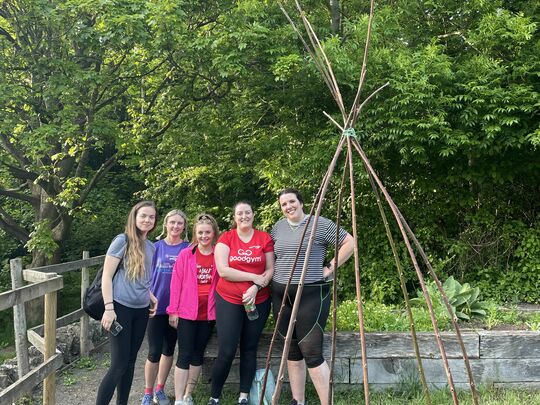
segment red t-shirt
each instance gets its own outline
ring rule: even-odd
[[[198,290],[198,311],[197,320],[208,320],[208,297],[211,286],[212,276],[211,272],[214,259],[214,253],[207,255],[202,254],[197,248],[196,251],[197,278]]]
[[[255,229],[251,240],[246,243],[241,240],[238,236],[237,231],[233,229],[222,234],[217,243],[222,243],[228,246],[230,250],[228,260],[229,267],[242,271],[257,274],[261,274],[265,272],[266,260],[265,253],[274,252],[274,244],[269,234]],[[254,284],[250,281],[240,282],[234,282],[219,278],[216,290],[222,298],[231,303],[238,304],[242,304],[242,296],[248,288]],[[257,295],[256,302],[258,304],[268,299],[270,293],[268,287],[260,290]]]

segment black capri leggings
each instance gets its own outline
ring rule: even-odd
[[[216,321],[206,321],[188,320],[179,318],[178,323],[177,335],[179,348],[176,366],[181,369],[188,370],[190,365],[195,366],[200,366],[203,362],[205,349],[210,338]]]
[[[169,316],[165,314],[163,315],[157,315],[149,319],[147,329],[148,343],[149,347],[147,359],[153,363],[159,363],[161,355],[168,356],[173,356],[177,337],[177,332],[169,323]]]
[[[271,300],[269,299],[256,305],[259,315],[257,319],[252,321],[248,319],[243,305],[229,303],[216,293],[216,320],[218,339],[218,355],[212,368],[211,397],[219,398],[228,375],[237,350],[238,345],[240,341],[240,392],[249,393],[256,370],[256,355],[259,339],[270,312]]]
[[[117,321],[123,328],[121,332],[116,336],[110,335],[110,341],[111,363],[108,371],[100,384],[96,400],[96,405],[108,405],[114,393],[115,388],[117,388],[117,405],[127,405],[132,383],[137,355],[144,338],[149,314],[149,308],[133,308],[122,305],[114,301],[114,307],[117,317]]]
[[[330,304],[330,284],[322,282],[317,282],[309,284],[305,284],[303,290],[292,339],[289,353],[288,360],[295,361],[305,360],[308,368],[314,368],[319,366],[325,361],[323,355],[323,334],[329,314]],[[286,299],[281,320],[278,326],[278,331],[282,337],[286,336],[293,306],[297,291],[298,285],[291,284]],[[272,281],[272,297],[274,313],[274,319],[277,319],[279,310],[284,294],[286,285]]]

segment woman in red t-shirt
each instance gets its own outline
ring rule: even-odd
[[[271,304],[269,290],[267,286],[272,278],[274,267],[274,253],[273,242],[269,234],[253,228],[254,213],[251,204],[241,200],[234,207],[234,222],[233,229],[222,234],[215,248],[215,261],[220,278],[216,290],[216,324],[218,336],[218,356],[213,364],[210,405],[219,404],[219,398],[228,375],[240,342],[240,387],[239,404],[247,404],[249,391],[256,371],[256,352],[260,336],[270,311]],[[244,307],[255,305],[258,312],[258,318],[250,320]]]

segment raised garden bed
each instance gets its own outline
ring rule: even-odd
[[[485,331],[462,331],[464,342],[477,385],[485,384],[508,387],[540,388],[540,332],[524,331]],[[397,388],[400,384],[413,382],[419,380],[410,333],[399,333],[367,333],[366,340],[368,359],[368,376],[371,388],[378,389]],[[339,332],[338,336],[335,366],[335,381],[339,384],[356,385],[362,383],[361,353],[358,333]],[[432,333],[418,333],[419,345],[427,380],[430,387],[439,388],[447,385],[446,377],[436,341]],[[454,381],[457,388],[468,388],[468,379],[455,334],[443,331],[442,336]],[[209,379],[211,366],[217,354],[216,338],[214,336],[208,345],[203,371],[203,381]],[[264,367],[271,334],[264,333],[258,351],[258,367]],[[277,375],[283,345],[280,339],[273,351],[271,366],[273,373]],[[236,358],[227,381],[231,383],[239,382],[238,367]],[[330,335],[326,335],[325,358],[330,359]]]

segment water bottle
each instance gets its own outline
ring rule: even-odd
[[[255,303],[245,303],[244,306],[246,313],[247,316],[250,321],[255,320],[259,317],[258,311],[256,306]]]

